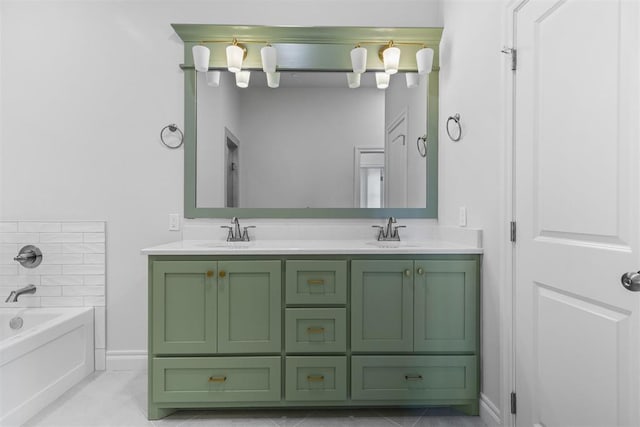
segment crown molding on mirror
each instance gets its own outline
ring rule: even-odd
[[[443,28],[381,28],[359,27],[274,27],[185,24],[171,24],[184,43],[184,63],[180,65],[184,72],[185,118],[185,136],[184,141],[185,171],[184,214],[186,218],[226,218],[234,216],[256,218],[383,218],[391,216],[405,218],[437,218],[438,204],[438,95],[439,45]],[[367,47],[379,42],[381,47],[392,40],[396,43],[416,43],[416,45],[402,45],[403,55],[398,69],[402,72],[416,72],[415,54],[421,47],[420,42],[434,50],[433,71],[428,75],[427,128],[428,141],[426,199],[426,208],[213,208],[197,207],[196,193],[197,109],[197,81],[191,50],[194,45],[209,41],[213,43],[203,43],[211,49],[210,69],[226,69],[225,43],[219,42],[228,39],[230,45],[234,38],[249,48],[242,69],[262,70],[260,48],[268,42],[278,49],[278,71],[351,71],[349,52],[358,43],[367,43]],[[367,71],[383,71],[383,65],[376,55],[368,55]],[[412,149],[416,141],[408,141]],[[252,43],[254,39],[261,43]]]
[[[348,27],[240,26],[193,24],[171,24],[184,43],[185,55],[183,67],[188,68],[193,67],[193,59],[190,51],[194,45],[202,44],[211,50],[210,69],[226,69],[227,65],[225,52],[226,46],[235,40],[248,47],[247,55],[243,63],[243,69],[252,70],[262,69],[260,48],[268,43],[277,48],[278,54],[278,71],[351,71],[349,52],[355,45],[360,44],[369,47],[377,45],[384,47],[391,41],[403,48],[399,67],[400,71],[416,71],[415,54],[423,45],[434,50],[433,70],[439,71],[439,45],[443,28],[414,28]],[[367,70],[380,71],[384,68],[377,55],[370,54],[367,60]]]

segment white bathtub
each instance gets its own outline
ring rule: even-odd
[[[94,370],[94,315],[92,307],[77,308],[0,308],[0,426],[21,425]],[[9,324],[11,319],[17,316],[23,318],[23,327],[18,330],[12,330]]]

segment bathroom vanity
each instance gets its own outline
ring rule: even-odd
[[[479,374],[479,276],[481,249],[442,243],[338,241],[279,241],[230,243],[206,241],[183,241],[143,250],[149,257],[149,419],[159,419],[181,408],[357,407],[449,405],[471,414],[478,414]]]

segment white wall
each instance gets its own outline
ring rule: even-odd
[[[240,157],[240,206],[270,208],[285,207],[306,208],[335,207],[344,208],[353,207],[354,159],[354,146],[384,147],[384,127],[385,93],[377,88],[348,89],[345,82],[345,88],[253,88],[240,94],[240,108],[242,120],[252,125],[242,127],[239,136],[241,140]]]
[[[410,0],[381,1],[377,0],[272,0],[267,8],[261,0],[176,1],[69,1],[59,0],[31,1],[6,0],[0,3],[0,49],[2,53],[0,92],[2,157],[0,161],[0,219],[40,219],[55,220],[98,219],[107,220],[107,356],[113,358],[144,354],[147,338],[147,279],[146,258],[139,254],[140,248],[181,238],[181,234],[167,231],[169,213],[183,212],[183,157],[180,150],[170,150],[161,145],[158,134],[161,128],[170,123],[183,124],[183,76],[178,66],[183,60],[183,45],[170,27],[169,23],[201,23],[277,25],[442,26],[442,18],[438,1]],[[444,216],[450,218],[450,209],[443,209]]]
[[[503,0],[483,1],[446,0],[443,7],[445,29],[441,45],[439,144],[439,223],[446,225],[457,225],[459,208],[464,206],[468,209],[468,227],[483,229],[482,320],[482,396],[496,406],[500,405],[500,354],[499,343],[500,321],[500,299],[501,247],[507,224],[501,221],[504,177],[504,124],[502,118],[503,81],[508,68],[500,52],[502,44],[504,4]],[[444,126],[448,116],[460,112],[463,129],[462,140],[453,143],[445,133]]]

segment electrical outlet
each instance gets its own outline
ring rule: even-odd
[[[462,227],[466,227],[467,225],[467,211],[466,207],[460,207],[459,210],[459,226]]]
[[[169,231],[180,231],[180,215],[178,214],[169,214]]]

